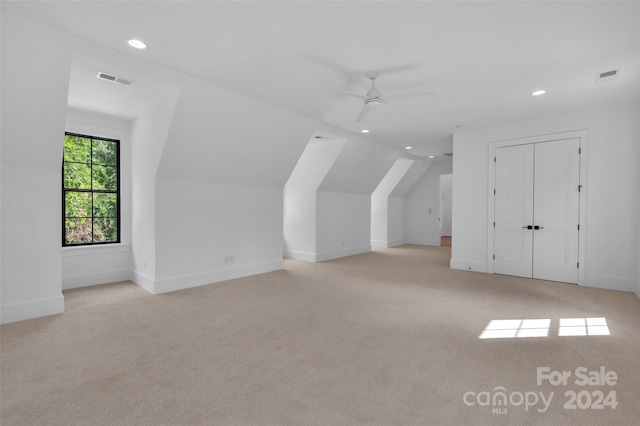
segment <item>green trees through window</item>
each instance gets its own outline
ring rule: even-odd
[[[119,219],[120,215],[119,200],[119,141],[76,134],[66,133],[64,138],[63,177],[64,237],[62,246],[120,242],[120,232]]]

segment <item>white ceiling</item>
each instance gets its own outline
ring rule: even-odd
[[[510,122],[577,109],[640,99],[640,2],[575,2],[455,2],[413,1],[229,2],[221,1],[109,2],[2,2],[2,10],[15,12],[128,54],[196,77],[355,133],[364,127],[372,130],[366,137],[400,148],[410,144],[417,155],[441,154],[451,150],[452,134],[458,124],[471,128]],[[377,86],[383,94],[435,91],[435,95],[382,105],[370,113],[361,124],[353,122],[361,107],[361,101],[333,92],[332,88],[365,94],[369,86],[366,73],[380,70]],[[75,60],[72,76],[73,101],[81,106],[91,92],[80,85],[81,73],[95,73],[86,61]],[[618,80],[595,85],[596,73],[621,68]],[[134,37],[144,40],[150,47],[144,51],[134,51],[125,41]],[[136,111],[120,109],[116,96],[104,110],[131,115]],[[529,94],[540,87],[548,91],[545,96],[533,97]],[[153,96],[145,89],[145,100]],[[144,77],[135,83],[145,85]]]

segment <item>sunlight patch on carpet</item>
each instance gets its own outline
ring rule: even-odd
[[[541,337],[548,337],[551,323],[551,319],[496,319],[489,322],[478,338],[485,339],[518,338]],[[558,337],[577,336],[597,336],[611,335],[605,318],[601,317],[595,317],[593,318],[562,318],[559,320]]]

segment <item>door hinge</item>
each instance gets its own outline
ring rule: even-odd
[[[579,268],[579,261],[577,264],[577,268]]]
[[[579,147],[579,154],[581,154],[581,147]]]
[[[497,158],[498,157],[494,156],[494,163],[497,162]]]
[[[578,230],[580,230],[580,224],[578,224],[577,227]]]
[[[582,185],[578,185],[578,192],[581,192]]]
[[[496,195],[496,191],[494,188],[494,192],[493,190],[494,195]]]
[[[495,254],[493,254],[493,260],[495,260]]]
[[[493,223],[493,227],[495,228],[495,224],[496,225],[494,221]]]

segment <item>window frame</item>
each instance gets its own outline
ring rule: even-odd
[[[91,151],[91,161],[89,164],[91,172],[92,186],[90,190],[76,188],[74,189],[69,189],[65,187],[65,169],[64,146],[63,140],[63,151],[61,181],[62,219],[61,221],[62,225],[62,247],[70,247],[93,246],[120,244],[121,242],[121,174],[120,140],[111,138],[103,137],[72,132],[65,132],[65,137],[68,136],[90,139],[92,148],[94,140],[115,143],[116,151],[116,190],[93,190],[93,148]],[[92,196],[97,193],[116,194],[116,223],[117,231],[116,240],[112,241],[94,241],[94,223],[95,219],[93,205],[90,217],[91,223],[91,231],[92,241],[72,244],[67,243],[66,234],[66,194],[69,192],[82,193],[88,193]]]

